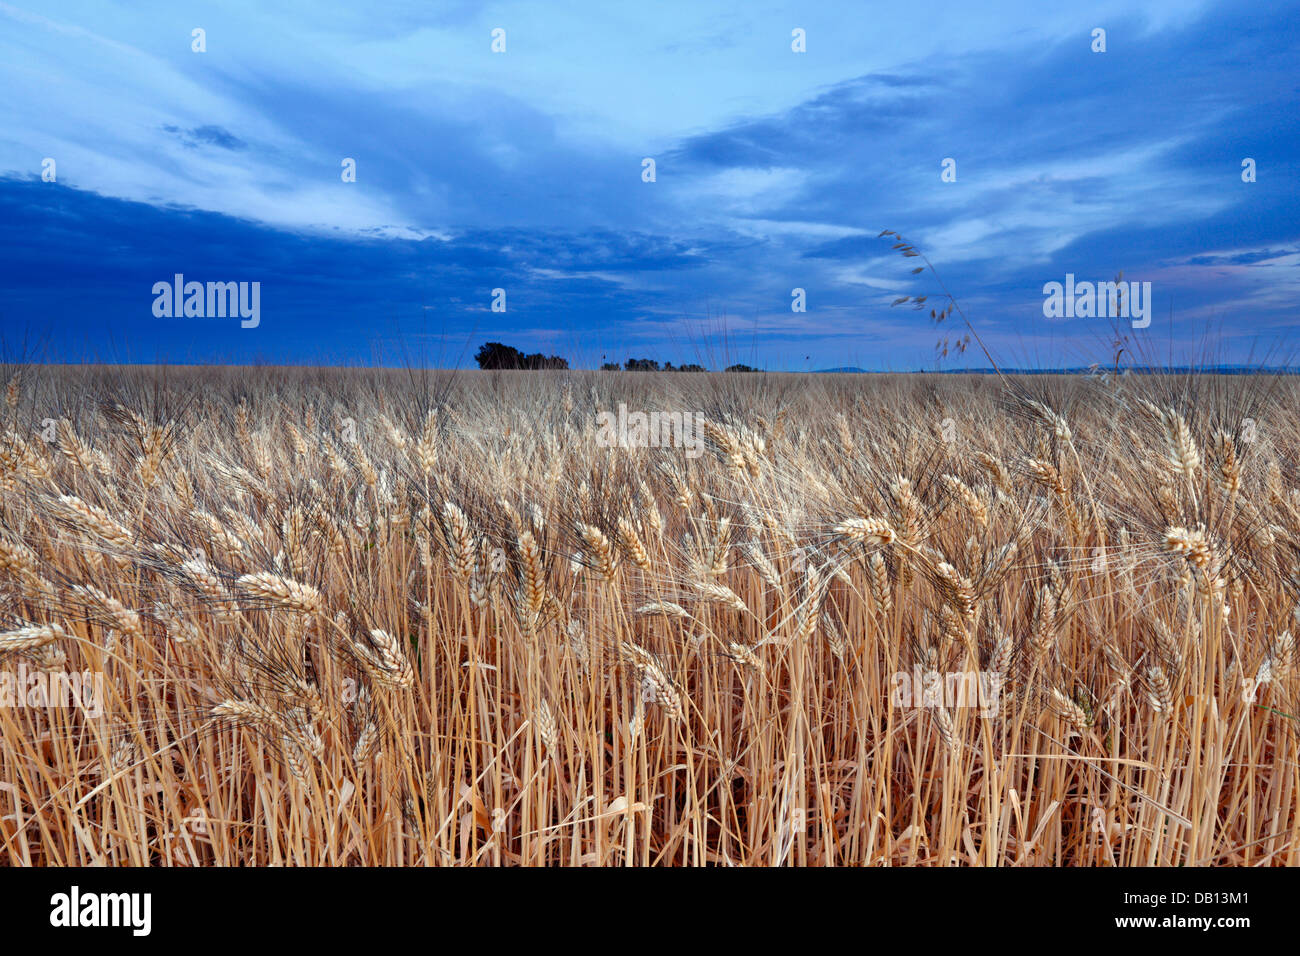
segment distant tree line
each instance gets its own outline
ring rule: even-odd
[[[643,358],[639,359],[629,358],[622,367],[623,370],[634,371],[672,371],[701,372],[706,370],[703,366],[696,364],[683,364],[675,367],[672,362],[667,362],[662,365],[656,360]],[[620,370],[618,363],[606,363],[601,366],[601,370],[612,371]]]
[[[541,353],[526,354],[517,349],[498,342],[489,342],[480,347],[474,358],[480,369],[568,369],[569,365],[566,359],[556,355],[546,356]]]
[[[480,347],[475,356],[479,369],[569,369],[568,360],[556,355],[546,356],[541,353],[526,354],[516,348],[497,342],[489,342]],[[683,364],[675,366],[670,361],[661,365],[657,360],[642,358],[630,358],[621,366],[616,362],[607,362],[601,365],[601,371],[664,371],[703,372],[708,370],[703,366],[698,364]],[[754,372],[759,370],[745,364],[735,364],[725,368],[726,372]]]
[[[601,366],[601,370],[608,371],[626,370],[631,371],[667,371],[700,372],[708,370],[700,364],[683,364],[675,367],[671,362],[664,363],[662,367],[658,361],[650,359],[637,359],[629,358],[621,367],[616,363],[606,363]],[[754,372],[759,370],[745,364],[735,364],[725,368],[726,372]]]

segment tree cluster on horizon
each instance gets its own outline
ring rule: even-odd
[[[557,355],[546,356],[541,353],[526,354],[518,349],[499,342],[489,342],[481,346],[474,357],[480,369],[566,369],[570,367],[567,360]],[[675,366],[671,361],[661,364],[657,360],[645,358],[628,358],[622,366],[616,362],[605,362],[600,367],[600,371],[665,371],[702,372],[709,371],[704,366],[693,363],[685,363]],[[755,372],[760,370],[745,364],[733,364],[724,370],[728,372]]]
[[[480,369],[569,369],[568,360],[556,355],[546,356],[541,353],[526,354],[516,348],[497,342],[489,342],[480,347],[474,358]]]

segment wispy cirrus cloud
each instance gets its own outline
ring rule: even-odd
[[[182,129],[172,124],[165,124],[162,128],[165,132],[170,133],[179,138],[187,147],[196,148],[206,145],[232,151],[240,151],[248,148],[248,144],[218,125],[208,125],[187,129]]]

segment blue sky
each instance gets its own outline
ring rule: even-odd
[[[733,3],[204,3],[0,2],[0,239],[1,347],[59,360],[465,364],[487,339],[566,356],[581,366],[629,356],[793,370],[847,365],[894,370],[934,367],[936,332],[925,311],[889,307],[895,298],[941,291],[876,234],[894,228],[925,251],[999,360],[1019,365],[1106,362],[1112,336],[1106,319],[1045,319],[1042,285],[1065,278],[1150,280],[1155,321],[1129,333],[1148,349],[1195,350],[1210,336],[1226,359],[1300,343],[1300,4],[1195,2],[811,4]],[[247,329],[231,318],[155,317],[152,287],[179,272],[188,280],[261,282],[260,324]],[[791,312],[792,289],[805,289],[807,312]],[[490,311],[494,288],[506,289],[506,312]],[[342,159],[356,159],[356,182],[342,182]],[[956,182],[941,181],[943,159],[956,159]],[[656,160],[656,182],[642,182],[643,158]],[[791,51],[793,29],[806,31],[806,53]],[[1256,182],[1241,181],[1244,158],[1256,160]],[[491,51],[493,29],[505,29],[505,53]],[[1106,52],[1091,50],[1097,27],[1106,30]],[[206,52],[193,52],[193,29],[205,31]],[[55,160],[55,181],[41,179],[45,159]]]

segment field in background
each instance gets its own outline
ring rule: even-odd
[[[1300,592],[1297,385],[1293,379],[1206,376],[1034,377],[729,375],[571,372],[449,373],[252,369],[26,368],[10,383],[0,419],[0,864],[155,864],[1279,865],[1299,863],[1295,612]],[[704,428],[669,447],[601,447],[598,414],[699,413]],[[952,694],[953,678],[983,681],[978,701]],[[101,692],[70,701],[71,674]]]

